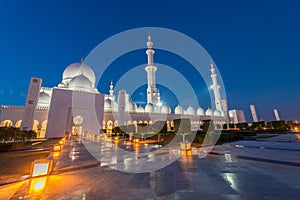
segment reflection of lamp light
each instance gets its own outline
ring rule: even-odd
[[[50,173],[52,169],[52,160],[44,159],[38,159],[40,160],[36,160],[31,164],[30,177],[35,177],[42,176],[50,174]]]
[[[134,138],[134,143],[139,143],[140,141],[140,139],[138,138]]]
[[[120,137],[116,136],[115,135],[114,140],[119,140],[119,138]]]
[[[31,179],[30,184],[29,190],[29,194],[43,192],[45,190],[47,179],[47,177],[37,177],[39,178],[35,178]]]
[[[61,145],[57,144],[55,144],[53,148],[53,151],[61,151],[62,147],[61,149]]]
[[[64,140],[60,140],[59,143],[60,145],[64,145],[65,143],[65,141]]]
[[[59,157],[60,153],[59,151],[55,151],[57,152],[53,152],[52,157],[56,159],[57,158]]]

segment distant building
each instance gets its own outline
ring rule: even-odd
[[[227,126],[228,127],[229,127],[230,117],[229,118],[228,104],[226,99],[222,99],[221,101],[221,105],[222,109],[225,119]]]
[[[280,121],[280,119],[279,114],[277,109],[272,110],[274,111],[274,116],[275,114],[276,121]]]
[[[253,122],[258,122],[258,119],[255,107],[254,105],[250,105],[251,115],[252,113]]]
[[[244,123],[246,122],[245,115],[243,110],[230,110],[229,113],[229,115],[231,123],[235,124],[240,123]]]

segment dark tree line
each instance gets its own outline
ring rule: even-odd
[[[8,142],[6,141],[20,142],[24,141],[27,139],[37,138],[36,137],[36,133],[33,131],[22,131],[18,128],[12,127],[0,127],[0,142]]]

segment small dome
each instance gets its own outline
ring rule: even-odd
[[[166,114],[170,114],[171,112],[171,110],[169,106],[167,105],[163,105],[160,110],[162,112],[160,113]]]
[[[63,81],[61,82],[66,82],[70,81],[73,78],[80,75],[82,75],[86,76],[94,85],[96,80],[95,75],[93,71],[89,66],[84,63],[80,62],[70,64],[64,71],[63,74]]]
[[[118,103],[114,101],[112,101],[112,111],[114,112],[118,112]]]
[[[153,105],[154,113],[160,113],[161,109],[161,105]]]
[[[175,114],[181,114],[179,115],[184,114],[184,111],[182,107],[178,105],[175,109]]]
[[[212,109],[208,108],[205,113],[205,115],[210,116],[214,115],[213,114],[213,113]]]
[[[204,109],[200,107],[200,108],[197,109],[197,116],[204,116],[205,114],[205,113]]]
[[[77,76],[71,79],[70,83],[69,84],[69,88],[75,90],[86,90],[90,91],[93,90],[93,86],[91,82],[87,77],[83,75],[78,75],[80,76]]]
[[[135,112],[137,109],[137,107],[135,103],[130,101],[130,103],[129,101],[126,105],[126,111],[129,112]]]
[[[104,109],[105,113],[107,111],[112,111],[112,103],[111,99],[106,99],[104,102]]]
[[[154,108],[153,104],[149,103],[145,106],[145,112],[152,113],[154,112]]]
[[[137,108],[137,112],[140,113],[144,113],[146,111],[144,109],[141,105]]]
[[[190,105],[187,109],[187,115],[195,115],[195,109],[191,106]]]
[[[41,105],[41,104],[44,105],[50,105],[50,99],[51,101],[50,95],[43,91],[44,92],[40,92],[39,97],[38,104]]]
[[[221,112],[219,110],[215,110],[214,112],[214,116],[221,116]]]

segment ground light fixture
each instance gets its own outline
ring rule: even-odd
[[[58,144],[56,144],[53,146],[53,150],[54,152],[57,151],[61,151],[62,149],[62,145]]]
[[[192,142],[180,142],[180,147],[181,155],[184,156],[192,156],[191,143]]]
[[[64,140],[60,140],[59,143],[59,145],[64,145],[65,143],[65,141]]]
[[[31,178],[36,177],[45,176],[51,173],[52,169],[52,160],[50,159],[39,159],[34,161],[33,161],[31,165],[30,176]]]

